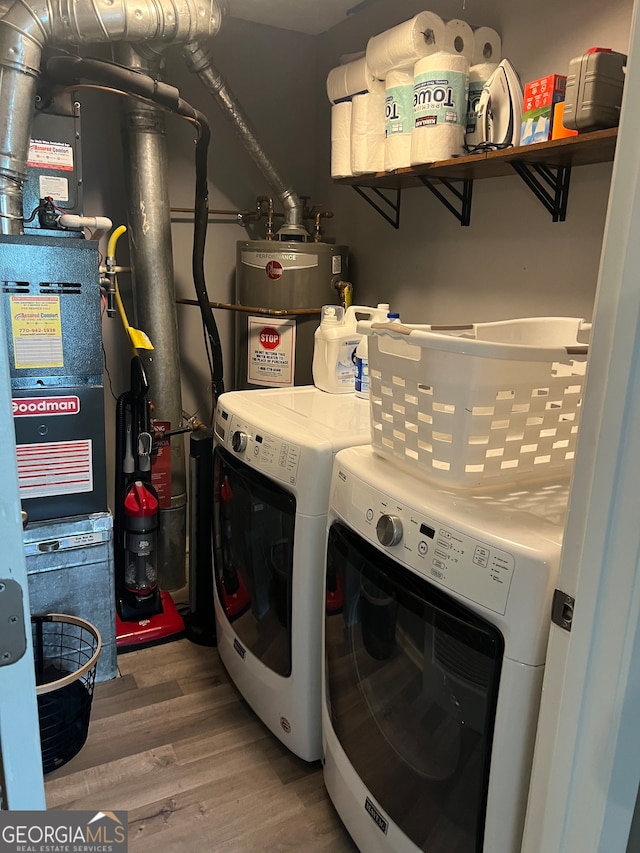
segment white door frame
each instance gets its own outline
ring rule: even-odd
[[[558,587],[577,599],[571,634],[552,624],[534,766],[522,853],[625,853],[640,777],[640,153],[640,38],[637,0],[633,12],[626,83],[599,274],[593,332],[581,426]]]
[[[0,579],[16,580],[23,592],[23,614],[27,646],[25,654],[15,663],[0,667],[0,749],[4,779],[2,794],[2,808],[14,810],[42,810],[46,808],[44,789],[35,683],[35,670],[31,636],[30,613],[21,521],[16,459],[15,433],[11,405],[11,393],[5,324],[0,321],[0,469],[3,473],[0,494]],[[0,619],[7,616],[0,611]]]

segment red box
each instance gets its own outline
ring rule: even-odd
[[[537,80],[529,82],[524,86],[523,114],[534,110],[550,106],[555,103],[564,99],[566,88],[566,75],[551,74]]]

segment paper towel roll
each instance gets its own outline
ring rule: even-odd
[[[351,134],[351,171],[354,175],[380,172],[384,170],[385,138],[385,95],[378,93],[369,93],[354,96],[352,103]]]
[[[331,178],[339,178],[351,176],[351,131],[352,101],[344,101],[332,106],[331,111]]]
[[[402,23],[369,39],[366,50],[367,65],[375,77],[384,79],[390,69],[412,66],[418,59],[443,49],[441,43],[444,37],[445,25],[441,18],[433,12],[425,11]]]
[[[342,54],[339,58],[339,63],[342,65],[356,60],[365,56],[365,50],[359,51],[347,54]]]
[[[392,69],[386,74],[385,113],[385,172],[411,166],[411,136],[413,125],[413,72],[401,69]]]
[[[447,159],[464,153],[464,141],[468,104],[468,88],[469,64],[465,55],[440,52],[417,61],[414,71],[414,124],[411,143],[411,161],[413,165]]]
[[[367,67],[366,56],[338,66],[329,72],[326,83],[328,99],[333,104],[349,99],[356,94],[371,92],[383,93],[385,89],[384,81],[376,79]]]
[[[487,27],[478,27],[473,34],[474,44],[473,55],[471,61],[472,65],[476,65],[486,63],[500,63],[502,48],[500,35],[494,29]]]
[[[472,66],[469,71],[468,112],[465,139],[466,147],[471,148],[483,141],[477,122],[476,110],[484,84],[495,70],[499,66],[495,63],[481,63]]]
[[[465,56],[471,65],[475,47],[474,36],[472,28],[464,21],[460,19],[452,19],[445,24],[445,29],[443,39],[440,46],[441,50],[457,55]]]

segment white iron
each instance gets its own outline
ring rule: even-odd
[[[478,135],[480,139],[476,149],[501,149],[519,145],[523,106],[523,89],[517,72],[508,59],[503,59],[484,85],[476,110]]]

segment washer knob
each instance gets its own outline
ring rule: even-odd
[[[379,519],[376,526],[376,531],[379,542],[385,546],[390,546],[398,544],[401,540],[403,535],[403,529],[401,519],[394,515],[383,514]]]
[[[247,434],[241,431],[235,431],[232,435],[231,442],[233,450],[237,453],[241,453],[246,449],[247,445]]]

